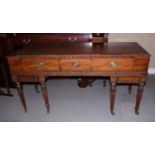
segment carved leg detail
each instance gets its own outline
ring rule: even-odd
[[[131,83],[128,87],[128,91],[130,95],[132,92],[132,86]]]
[[[45,103],[47,109],[47,113],[49,113],[50,109],[48,97],[47,89],[46,88],[45,81],[42,81],[41,83],[42,93]]]
[[[137,114],[138,116],[139,112],[139,109],[142,97],[144,87],[144,83],[140,83],[138,87],[137,94],[136,103],[135,110],[135,114]]]
[[[115,99],[116,87],[116,83],[115,82],[111,82],[110,89],[110,110],[112,115],[115,115],[114,110]]]
[[[20,82],[16,82],[16,85],[19,96],[22,104],[24,108],[25,112],[27,112],[27,108],[24,95],[22,86],[21,86]]]
[[[38,93],[40,93],[39,89],[37,84],[35,84],[34,88],[35,86],[35,91]]]

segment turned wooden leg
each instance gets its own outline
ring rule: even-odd
[[[16,85],[19,96],[22,104],[24,108],[25,112],[27,112],[27,108],[24,95],[23,90],[23,88],[21,84],[19,83],[21,82],[16,82]]]
[[[130,85],[132,84],[128,85],[128,91],[130,95],[132,92],[132,85]]]
[[[144,83],[140,83],[138,87],[137,94],[136,103],[135,110],[135,114],[137,114],[138,116],[139,112],[139,109],[142,97],[144,87]]]
[[[115,81],[111,81],[110,84],[110,110],[112,115],[115,115],[114,110],[115,99],[116,87],[116,82]]]
[[[47,109],[47,113],[49,113],[50,109],[49,103],[47,90],[46,86],[45,81],[41,81],[41,85],[42,93],[45,103],[45,105]]]
[[[35,86],[35,91],[38,93],[40,93],[39,89],[37,84],[35,84],[34,88]]]

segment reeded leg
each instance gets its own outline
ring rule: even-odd
[[[38,93],[40,93],[39,89],[37,84],[35,84],[34,88],[35,86],[35,91]]]
[[[144,87],[144,83],[140,83],[138,87],[137,94],[136,103],[135,110],[135,114],[137,114],[138,116],[139,112],[139,109],[142,97]]]
[[[47,109],[47,113],[49,113],[50,109],[48,97],[47,89],[46,88],[45,81],[41,81],[41,85],[42,93],[45,103]]]
[[[19,96],[22,104],[24,108],[25,112],[27,112],[27,108],[24,95],[22,86],[21,86],[20,82],[16,82],[16,85]]]
[[[128,85],[128,91],[130,95],[132,92],[132,85],[130,85],[132,84]]]
[[[116,87],[116,82],[112,81],[110,83],[110,110],[112,115],[115,115],[114,110],[115,99]]]

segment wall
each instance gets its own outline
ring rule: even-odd
[[[155,33],[110,33],[109,36],[109,41],[112,42],[131,42],[129,41],[133,42],[137,42],[145,49],[151,54],[151,59],[149,68],[149,72],[155,74]]]

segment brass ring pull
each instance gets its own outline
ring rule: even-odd
[[[35,65],[35,66],[40,67],[46,65],[42,62],[37,62]]]
[[[31,39],[23,39],[22,42],[26,44],[29,44],[31,41]]]
[[[72,66],[75,67],[79,67],[80,65],[80,64],[77,60],[76,62],[72,62]]]
[[[117,63],[115,61],[111,61],[110,63],[110,67],[113,68],[117,67]]]

